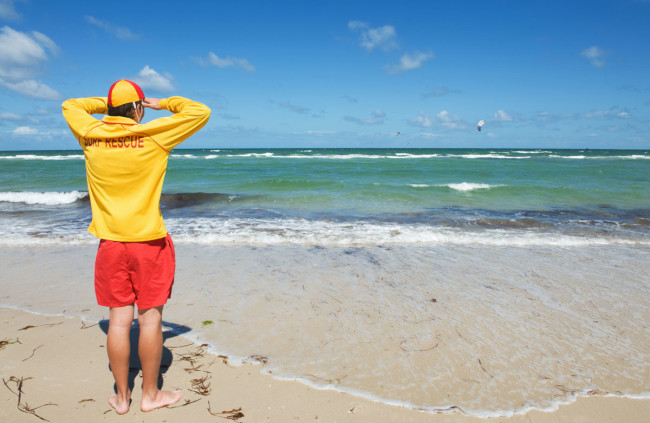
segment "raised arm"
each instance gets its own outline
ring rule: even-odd
[[[90,98],[79,98],[66,100],[62,105],[62,109],[63,115],[73,133],[78,136],[83,130],[85,126],[96,123],[98,121],[91,114],[107,114],[107,99],[99,97],[92,97]]]

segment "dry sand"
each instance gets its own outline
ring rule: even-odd
[[[0,388],[0,422],[95,422],[99,421],[188,422],[234,421],[251,423],[304,421],[309,422],[575,422],[650,422],[650,400],[599,396],[581,397],[553,412],[531,411],[523,415],[484,419],[464,415],[459,411],[445,414],[425,412],[373,402],[347,394],[311,388],[298,382],[278,380],[259,372],[261,364],[247,364],[237,367],[229,366],[222,358],[205,353],[202,348],[179,336],[167,337],[164,343],[162,375],[164,389],[181,389],[184,397],[177,405],[147,413],[139,411],[140,390],[137,357],[132,357],[134,385],[132,409],[126,416],[118,416],[107,403],[113,384],[105,349],[105,322],[94,324],[79,319],[40,315],[14,309],[0,308],[0,374],[4,383]]]

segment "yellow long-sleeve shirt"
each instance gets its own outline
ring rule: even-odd
[[[91,114],[107,114],[107,98],[94,97],[67,100],[62,104],[63,114],[70,128],[84,150],[88,188],[92,212],[92,221],[88,229],[90,233],[101,239],[125,242],[140,242],[162,238],[167,235],[159,204],[170,151],[205,125],[210,117],[210,109],[202,104],[179,96],[160,100],[159,107],[170,111],[173,115],[157,119],[145,124],[137,124],[134,120],[124,117],[106,116],[101,120],[96,120]]]

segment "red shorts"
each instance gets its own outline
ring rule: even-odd
[[[139,310],[164,305],[171,296],[175,270],[175,250],[169,233],[165,238],[144,242],[121,242],[105,240],[100,241],[95,264],[95,289],[98,305],[112,307],[120,307],[136,303]]]

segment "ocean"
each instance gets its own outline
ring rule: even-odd
[[[179,242],[189,241],[210,244],[300,244],[351,245],[402,244],[555,245],[648,245],[650,230],[650,151],[588,150],[528,150],[321,149],[223,150],[175,150],[171,155],[161,205],[168,229]],[[27,152],[0,152],[0,245],[95,242],[85,232],[90,220],[83,156],[80,151],[35,151]]]
[[[299,381],[319,389],[331,389],[391,404],[433,412],[459,412],[482,417],[506,416],[534,409],[551,410],[580,396],[605,395],[650,399],[650,151],[514,149],[178,149],[171,156],[160,208],[177,247],[178,265],[174,294],[164,311],[168,326],[199,344],[208,344],[211,352],[227,356],[230,364],[257,362],[272,377]],[[91,217],[81,151],[0,152],[0,247],[4,253],[0,305],[98,320],[106,315],[93,308],[92,261],[97,240],[86,232]],[[35,272],[31,266],[47,269],[44,277],[21,277]]]

